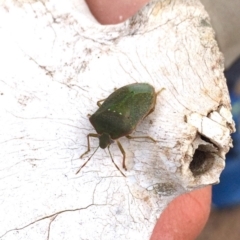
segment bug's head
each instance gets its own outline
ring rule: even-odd
[[[113,141],[108,133],[104,133],[100,135],[99,138],[99,144],[100,148],[105,149],[107,147],[112,143],[113,143]]]

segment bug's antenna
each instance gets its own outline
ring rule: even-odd
[[[109,144],[108,149],[109,153],[112,161],[115,166],[120,172],[125,178],[126,176],[119,168],[114,161],[111,153],[109,148],[110,146]]]
[[[93,153],[88,159],[79,169],[76,173],[77,175],[80,171],[89,161],[96,152],[98,149],[99,147],[99,145]]]

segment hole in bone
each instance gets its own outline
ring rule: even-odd
[[[208,150],[203,148],[206,146],[202,145],[199,145],[197,149],[195,151],[192,162],[191,162],[189,167],[193,175],[196,176],[206,173],[207,171],[211,169],[214,163],[215,159],[214,155],[210,152],[205,151]]]
[[[212,142],[211,139],[208,138],[208,137],[201,135],[200,134],[200,138],[204,141],[211,144],[218,149],[217,145]]]
[[[209,138],[206,137],[202,135],[200,135],[201,139],[205,141],[205,142],[212,143]]]

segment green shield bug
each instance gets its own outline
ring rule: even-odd
[[[163,89],[156,93],[154,87],[147,83],[135,83],[128,85],[124,86],[118,89],[111,94],[106,99],[98,101],[97,104],[99,108],[94,114],[90,116],[89,120],[95,129],[97,133],[91,133],[87,135],[88,146],[87,151],[83,153],[80,157],[81,158],[90,151],[90,143],[89,138],[94,137],[99,138],[99,146],[94,152],[76,173],[77,174],[88,162],[95,153],[99,147],[103,149],[107,147],[112,161],[117,169],[120,171],[123,176],[125,176],[119,168],[115,163],[112,157],[111,153],[109,149],[110,145],[116,140],[118,146],[123,156],[122,167],[127,170],[125,162],[125,152],[121,144],[118,140],[119,138],[124,136],[131,139],[134,138],[147,138],[155,142],[157,142],[154,139],[148,136],[139,136],[135,137],[128,135],[132,133],[141,120],[142,120],[147,116],[154,111],[157,96]]]

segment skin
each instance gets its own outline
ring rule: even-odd
[[[134,14],[148,2],[149,1],[143,0],[113,0],[115,1],[107,0],[86,0],[87,3],[92,13],[99,22],[99,23],[104,24],[116,24],[124,21]]]
[[[211,187],[206,187],[180,196],[173,200],[167,207],[161,215],[153,231],[151,240],[194,240],[199,235],[207,221],[210,212],[211,198]],[[145,0],[114,0],[116,1],[108,0],[86,0],[87,3],[91,11],[100,24],[116,24],[124,21],[133,15],[149,1]]]
[[[164,211],[156,224],[152,235],[151,240],[194,240],[201,232],[208,219],[210,211],[211,199],[211,187],[206,187],[180,196],[173,200]]]

